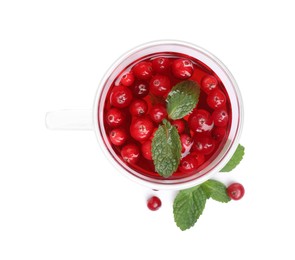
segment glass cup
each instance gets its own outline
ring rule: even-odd
[[[100,83],[96,94],[92,111],[84,110],[64,110],[46,113],[46,125],[48,129],[61,130],[94,130],[96,136],[101,148],[105,155],[118,170],[125,176],[134,181],[150,188],[158,190],[162,189],[179,190],[191,187],[202,183],[210,178],[222,169],[230,159],[238,146],[242,128],[243,120],[243,104],[240,92],[236,82],[232,75],[222,62],[209,52],[195,45],[185,42],[170,40],[165,41],[157,41],[144,44],[134,48],[119,58],[107,71]],[[214,71],[223,83],[231,103],[232,114],[231,119],[231,125],[227,140],[215,158],[205,167],[195,174],[188,177],[176,179],[166,179],[152,178],[144,175],[136,171],[123,162],[114,151],[109,141],[104,126],[104,106],[107,93],[113,82],[120,73],[131,63],[143,57],[147,58],[156,53],[163,53],[165,52],[174,52],[190,56],[195,58],[202,62]]]

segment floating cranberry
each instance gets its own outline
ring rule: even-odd
[[[150,198],[149,198],[147,202],[147,206],[150,210],[154,211],[158,210],[161,206],[161,201],[158,197],[154,196]]]
[[[124,74],[121,79],[120,83],[125,86],[129,87],[133,84],[135,79],[133,73],[129,72],[125,74]]]
[[[109,136],[111,143],[117,146],[123,145],[127,139],[127,134],[125,130],[120,128],[118,129],[114,129],[110,132]]]
[[[144,142],[141,147],[141,150],[143,157],[147,159],[148,160],[152,160],[152,142],[153,141],[149,140],[145,142]]]
[[[140,118],[135,118],[131,124],[130,129],[130,133],[133,138],[138,141],[144,141],[148,139],[150,139],[149,138],[153,132],[154,127],[153,124],[153,123],[149,118],[145,117],[138,117]]]
[[[212,114],[212,116],[214,123],[215,126],[225,127],[228,123],[229,117],[227,112],[225,108],[218,108],[220,109],[216,109]]]
[[[238,200],[242,198],[244,195],[245,194],[245,190],[242,184],[238,183],[232,183],[232,184],[228,186],[227,191],[228,196],[232,199],[234,200]]]
[[[227,131],[225,127],[214,127],[214,129],[212,131],[212,138],[217,142],[221,142],[226,134],[226,130]]]
[[[188,123],[191,130],[198,133],[209,133],[212,129],[214,125],[213,121],[209,112],[205,110],[201,109],[197,109],[189,116]]]
[[[131,164],[135,164],[138,160],[140,155],[140,152],[138,146],[134,144],[128,144],[124,146],[123,147],[121,151],[121,155],[124,161]]]
[[[168,58],[160,57],[158,58],[157,58],[153,60],[152,61],[153,70],[158,73],[165,73],[169,72],[170,64],[170,60]]]
[[[129,106],[130,102],[131,104],[132,97],[132,93],[127,87],[123,86],[117,86],[113,88],[113,89],[110,96],[110,104],[118,108],[123,108]]]
[[[193,152],[189,154],[191,155],[197,160],[198,164],[198,166],[202,165],[205,161],[205,157],[204,154],[201,154],[196,152]]]
[[[211,137],[203,136],[196,135],[194,138],[194,142],[193,147],[194,145],[194,151],[198,153],[206,155],[210,154],[214,151],[215,147],[215,142]]]
[[[193,64],[190,60],[186,59],[177,59],[173,61],[172,66],[172,70],[173,74],[176,78],[183,79],[187,79],[191,77],[193,73],[194,69]]]
[[[167,117],[167,115],[168,115],[165,107],[163,107],[165,106],[161,104],[157,104],[153,106],[150,111],[150,115],[152,120],[157,123],[161,123],[163,119]]]
[[[131,86],[131,89],[134,95],[135,96],[139,98],[143,98],[148,95],[149,91],[149,84],[147,82],[143,81],[139,81],[135,82],[135,84]]]
[[[129,108],[130,113],[134,116],[141,116],[146,114],[148,109],[148,105],[146,101],[142,99],[135,99],[137,100],[133,100],[130,105]]]
[[[120,110],[116,108],[111,108],[111,109],[107,111],[106,116],[105,118],[107,123],[112,127],[118,127],[122,126],[125,121],[125,114]]]
[[[201,82],[201,88],[204,92],[208,94],[212,92],[213,90],[217,89],[218,84],[218,80],[213,76],[212,75],[208,75],[204,77]]]
[[[182,148],[181,153],[186,153],[190,150],[192,143],[192,138],[187,134],[181,134],[180,137],[181,144]]]
[[[190,154],[181,159],[179,169],[182,173],[186,173],[188,174],[196,172],[196,169],[199,167],[198,162],[196,158]]]
[[[179,134],[182,134],[184,132],[185,128],[185,121],[182,119],[176,119],[178,120],[174,120],[170,123],[174,126],[175,126]]]
[[[149,80],[152,76],[152,71],[153,71],[152,67],[152,63],[150,62],[149,62],[144,61],[140,62],[133,67],[133,72],[135,76],[139,79],[144,80]]]
[[[213,91],[207,96],[207,104],[213,109],[221,108],[221,107],[225,106],[226,102],[226,97],[224,93],[221,90],[217,89]]]
[[[151,78],[149,88],[150,86],[150,92],[155,95],[158,96],[163,96],[167,95],[170,91],[171,89],[171,85],[169,77],[166,77],[168,76],[157,74],[159,75],[156,75]]]

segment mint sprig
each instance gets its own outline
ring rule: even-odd
[[[218,181],[214,180],[208,180],[202,184],[185,190],[180,191],[175,198],[173,206],[174,219],[178,227],[183,231],[192,227],[197,221],[203,212],[206,204],[207,199],[211,198],[217,201],[225,203],[231,201],[227,194],[225,185]]]
[[[226,203],[230,201],[230,199],[228,195],[227,194],[226,189],[227,189],[225,185],[222,183],[218,181],[214,180],[208,180],[201,185],[203,189],[207,196],[207,198],[211,198],[219,202]]]
[[[205,207],[207,197],[204,191],[201,186],[197,186],[192,188],[180,191],[177,195],[174,201],[173,207],[174,219],[178,227],[183,231],[190,228],[194,225],[201,215]]]
[[[176,127],[171,125],[165,118],[162,123],[157,130],[152,141],[152,157],[155,167],[156,172],[162,176],[167,178],[173,174],[177,169],[180,162],[181,154],[181,148],[182,150],[180,138]]]
[[[232,170],[240,163],[243,158],[245,152],[245,148],[241,145],[239,144],[235,152],[229,161],[221,170],[221,172],[228,172]]]
[[[198,102],[200,93],[200,88],[198,84],[194,81],[190,80],[186,80],[179,83],[175,85],[169,93],[167,99],[167,110],[169,118],[173,119],[173,120],[182,118],[191,112],[196,106]]]

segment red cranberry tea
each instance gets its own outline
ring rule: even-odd
[[[217,75],[208,67],[196,59],[176,53],[155,54],[131,64],[121,72],[113,83],[108,93],[104,109],[105,119],[104,127],[114,150],[122,161],[141,174],[150,177],[161,179],[176,179],[193,175],[202,169],[214,159],[226,141],[230,126],[231,118],[231,107],[226,90]]]

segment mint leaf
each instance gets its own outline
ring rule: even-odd
[[[163,121],[163,125],[160,125],[153,138],[152,143],[152,156],[154,163],[156,172],[157,172],[163,177],[167,178],[173,174],[177,169],[180,162],[181,154],[181,148],[182,150],[180,138],[176,127],[171,125],[165,118]]]
[[[174,219],[178,227],[182,230],[188,229],[193,226],[201,215],[205,207],[207,197],[204,191],[201,186],[197,186],[192,188],[180,191],[177,195],[174,201],[173,207]]]
[[[169,117],[169,118],[174,119],[173,120],[182,118],[191,112],[196,106],[198,102],[200,93],[200,87],[195,81],[187,80],[179,83],[175,85],[169,93],[167,99],[167,110]]]
[[[175,198],[173,206],[174,219],[178,227],[182,230],[188,229],[194,225],[197,221],[201,215],[205,207],[206,200],[210,198],[220,202],[226,203],[230,201],[226,191],[226,186],[222,183],[218,181],[210,179],[203,183],[199,185],[192,188],[180,191]]]
[[[201,184],[201,186],[207,196],[207,198],[211,198],[217,201],[225,203],[229,202],[230,200],[229,196],[227,195],[226,186],[222,183],[218,181],[209,179],[205,182]]]
[[[245,148],[243,146],[239,144],[235,152],[227,164],[222,168],[220,172],[228,172],[234,169],[241,161],[243,159],[244,153]]]

